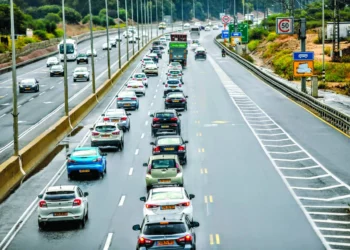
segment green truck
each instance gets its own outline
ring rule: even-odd
[[[173,62],[177,62],[181,63],[182,66],[185,67],[187,66],[187,56],[188,52],[187,47],[188,46],[187,41],[187,34],[171,34],[171,40],[169,44],[169,52],[168,50],[169,56],[169,63]]]

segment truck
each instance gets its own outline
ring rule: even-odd
[[[169,44],[169,51],[168,49],[169,57],[169,63],[174,62],[178,62],[184,67],[188,66],[187,65],[187,56],[188,52],[187,45],[188,47],[187,40],[187,34],[183,33],[174,33],[172,34],[171,35],[171,40]]]

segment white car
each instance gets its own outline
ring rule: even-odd
[[[176,91],[180,91],[183,92],[183,85],[180,79],[174,78],[170,78],[166,80],[167,81],[163,83],[164,85],[164,96],[165,96],[170,92]]]
[[[119,128],[118,124],[117,124],[113,122],[102,121],[95,124],[93,128],[91,128],[91,147],[115,147],[116,149],[117,150],[122,151],[124,147],[124,135],[123,130]]]
[[[178,62],[171,62],[168,66],[168,71],[171,70],[181,70],[182,72],[182,65]]]
[[[217,25],[213,25],[212,29],[215,30],[219,30],[219,26]]]
[[[124,39],[125,38],[130,37],[128,38],[132,37],[132,33],[130,32],[124,31],[123,34]]]
[[[130,43],[132,43],[136,44],[137,43],[137,39],[134,37],[132,37],[128,39],[129,44]]]
[[[146,89],[143,83],[138,81],[134,81],[132,80],[125,84],[126,86],[126,90],[130,91],[134,91],[136,95],[141,95],[145,96],[146,94]]]
[[[50,67],[54,65],[58,65],[59,63],[59,59],[58,61],[57,57],[50,57],[48,58],[46,63],[47,67]]]
[[[89,58],[92,54],[95,56],[93,57],[97,57],[97,53],[95,49],[93,49],[93,54],[92,52],[91,54],[91,49],[88,49],[86,53],[86,54]]]
[[[106,49],[112,50],[112,48],[111,44],[107,45],[109,44],[105,43],[102,45],[102,50],[108,50]]]
[[[145,202],[143,210],[143,216],[150,215],[157,215],[176,214],[180,214],[184,213],[188,215],[191,221],[193,219],[193,208],[191,200],[196,197],[195,195],[187,193],[184,187],[161,187],[159,188],[154,188],[149,191],[148,197],[140,197],[140,200]]]
[[[88,67],[79,67],[75,68],[75,69],[73,73],[73,80],[74,82],[83,80],[84,81],[88,81],[90,80],[89,75],[90,77],[90,71],[86,68]]]
[[[111,46],[112,47],[116,47],[117,41],[113,39],[112,38],[109,42]]]
[[[200,51],[206,51],[206,49],[202,46],[198,46],[195,50],[195,52]]]
[[[166,38],[165,37],[161,37],[159,40],[161,44],[166,46],[167,44]]]
[[[154,74],[158,76],[158,69],[159,67],[155,64],[146,64],[143,70],[143,71],[146,75],[149,74]]]
[[[145,62],[153,62],[153,59],[149,57],[147,57],[147,55],[141,60],[142,68],[144,66]]]
[[[153,65],[157,66],[157,63],[156,65],[152,59],[150,60],[152,61],[145,61],[143,65],[142,66],[142,72],[144,72],[144,68],[145,69],[147,65]]]
[[[210,31],[211,30],[210,26],[206,26],[205,29],[205,31]]]
[[[185,23],[184,26],[185,31],[186,30],[190,29],[190,24],[189,23]]]
[[[132,80],[137,81],[138,81],[142,82],[145,86],[147,89],[148,85],[148,78],[145,73],[134,73],[132,77],[131,75]]]
[[[192,43],[190,46],[191,50],[195,51],[199,46],[197,43]]]
[[[38,195],[39,201],[37,210],[38,218],[38,225],[40,229],[44,229],[47,224],[51,222],[66,221],[79,221],[81,227],[85,227],[85,223],[88,218],[88,198],[87,200],[88,193],[81,190],[78,186],[72,185],[62,185],[58,186],[53,186],[49,187],[45,190],[43,194]]]
[[[198,27],[202,25],[201,24],[200,22],[195,22],[195,24],[194,25]]]

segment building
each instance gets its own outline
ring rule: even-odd
[[[345,38],[350,37],[350,21],[345,21],[347,22],[339,22],[339,34],[340,38]],[[333,27],[333,22],[327,22],[327,26],[326,37],[327,40],[332,40],[333,38],[333,31],[334,25]]]

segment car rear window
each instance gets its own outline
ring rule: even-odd
[[[108,117],[118,117],[123,116],[126,114],[122,111],[112,111],[108,112],[108,111],[104,114]]]
[[[143,74],[135,74],[135,77],[138,78],[142,78],[147,77]]]
[[[177,71],[169,71],[170,74],[179,74],[181,72]]]
[[[75,192],[73,191],[54,191],[50,192],[47,192],[45,195],[44,200],[49,201],[55,201],[70,200],[75,198]]]
[[[169,93],[167,97],[170,98],[185,98],[183,94],[181,93],[170,93],[170,95]]]
[[[21,83],[24,84],[31,84],[35,83],[35,79],[28,79],[26,80],[22,80]]]
[[[148,235],[170,235],[174,234],[185,233],[186,231],[186,227],[184,223],[180,222],[172,222],[168,224],[153,223],[151,224],[146,224],[143,231],[143,234]]]
[[[62,66],[56,65],[57,66],[52,66],[52,69],[55,70],[59,70],[63,68]]]
[[[157,145],[161,146],[164,145],[177,145],[182,144],[182,140],[179,138],[160,138],[159,140],[158,138]]]
[[[162,119],[167,118],[171,118],[175,117],[174,113],[168,112],[161,112],[163,113],[158,113],[154,116],[157,118],[164,118]]]
[[[197,54],[205,54],[205,51],[201,50],[199,50],[198,49]]]
[[[183,193],[179,190],[173,190],[171,191],[153,191],[152,193],[151,200],[154,201],[170,199],[183,199]]]
[[[126,92],[122,92],[117,96],[120,97],[134,97],[135,96],[134,92],[128,91],[124,91]]]
[[[181,82],[174,80],[170,80],[166,82],[169,84],[178,84]]]
[[[176,166],[175,160],[173,159],[157,159],[152,161],[152,169],[158,169],[171,168],[175,168]]]
[[[116,130],[116,127],[112,125],[106,125],[102,126],[96,126],[95,129],[97,132],[111,132]]]
[[[97,155],[96,151],[92,149],[93,150],[86,150],[74,151],[72,154],[72,156],[84,157],[95,156]]]

